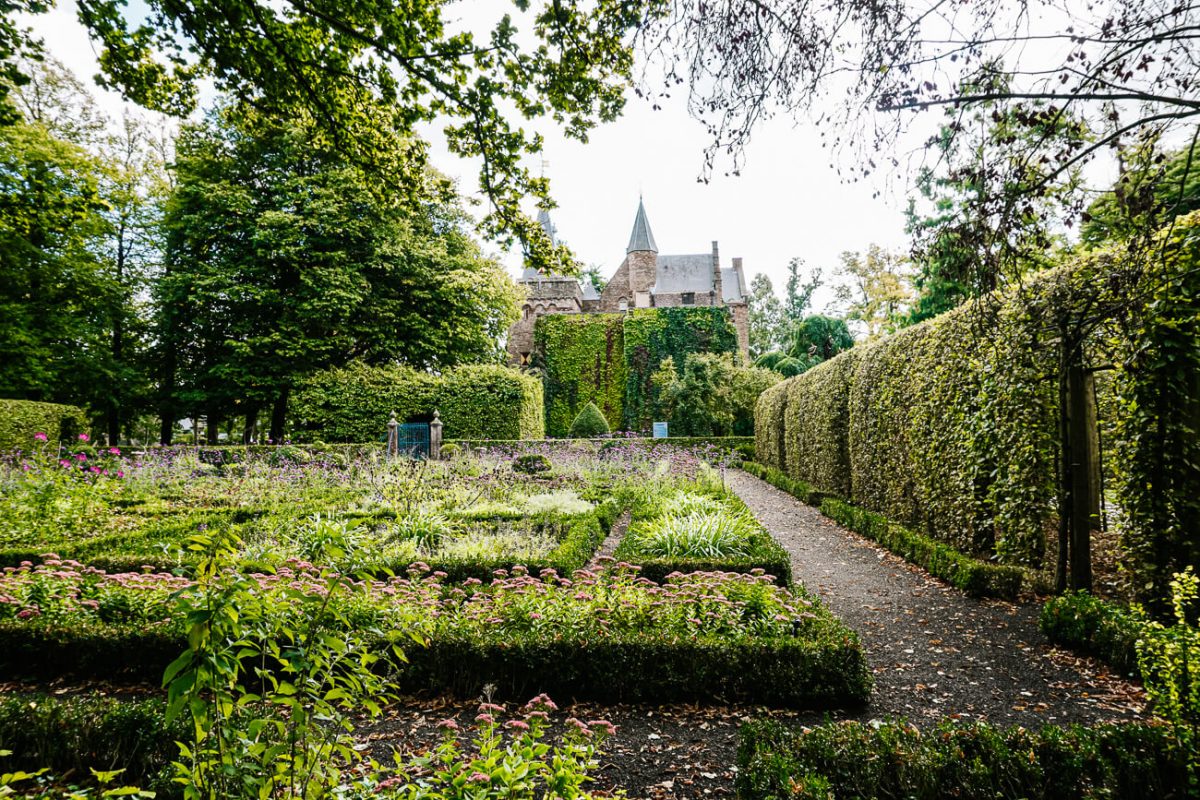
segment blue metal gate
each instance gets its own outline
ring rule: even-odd
[[[430,451],[430,423],[405,423],[397,426],[397,446],[398,455],[413,458],[428,458]]]

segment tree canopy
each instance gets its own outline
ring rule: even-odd
[[[243,415],[252,421],[262,407],[273,408],[272,439],[282,436],[288,393],[305,374],[357,360],[369,363],[399,362],[422,368],[444,368],[464,362],[499,359],[498,338],[517,314],[514,286],[500,266],[484,256],[465,229],[465,216],[457,204],[429,202],[420,210],[372,191],[374,179],[322,139],[315,123],[303,119],[279,123],[241,105],[216,110],[203,124],[185,130],[177,147],[176,186],[166,208],[167,270],[158,286],[164,421],[204,411],[210,422]]]

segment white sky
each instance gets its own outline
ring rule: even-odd
[[[748,281],[758,272],[765,272],[782,293],[788,260],[799,255],[810,268],[823,267],[827,279],[835,269],[839,252],[864,249],[873,242],[892,248],[905,248],[902,215],[905,197],[872,198],[885,179],[877,177],[874,183],[842,184],[832,168],[830,153],[820,147],[815,130],[780,118],[765,123],[750,144],[740,177],[724,177],[721,163],[709,184],[698,183],[706,137],[701,125],[688,117],[681,101],[658,112],[632,95],[623,118],[594,130],[588,145],[563,138],[549,122],[543,126],[547,172],[558,207],[552,214],[561,239],[571,246],[584,264],[598,264],[610,275],[623,259],[640,191],[661,253],[709,252],[712,240],[718,240],[724,266],[734,257],[743,257]],[[88,84],[96,71],[96,50],[76,19],[74,2],[62,2],[49,13],[31,18],[33,29],[45,39],[47,50]],[[463,192],[470,193],[477,184],[473,165],[456,160],[434,142],[435,166],[458,181]],[[454,7],[473,28],[494,10],[494,0],[470,0]],[[118,96],[95,90],[102,107],[117,117],[123,105]],[[520,255],[515,252],[500,255],[514,274],[520,269]],[[815,304],[821,309],[832,297],[824,292]]]

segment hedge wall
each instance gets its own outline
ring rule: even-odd
[[[479,438],[483,437],[529,439],[541,439],[545,434],[543,415],[543,386],[537,379],[509,368],[497,366],[464,366],[448,372],[433,399],[444,425],[443,438]]]
[[[849,418],[845,412],[849,399],[850,379],[865,348],[859,348],[847,352],[843,358],[823,362],[799,376],[787,387],[783,415],[783,437],[780,443],[785,451],[785,461],[793,466],[792,477],[842,497],[850,495]]]
[[[557,314],[540,317],[535,324],[534,347],[531,365],[542,371],[544,378],[546,434],[555,437],[566,436],[572,422],[581,409],[592,401],[598,406],[611,426],[619,426],[624,418],[624,401],[626,389],[626,367],[624,357],[624,314]]]
[[[1162,596],[1170,574],[1200,560],[1200,539],[1188,533],[1200,527],[1200,280],[1194,267],[1200,256],[1200,213],[1177,220],[1169,241],[1151,265],[1100,253],[1078,257],[1070,265],[1028,277],[1019,289],[989,297],[865,347],[853,349],[763,394],[755,411],[758,461],[969,553],[1013,564],[1041,566],[1058,529],[1059,396],[1064,344],[1078,336],[1085,367],[1119,366],[1112,386],[1118,400],[1101,399],[1101,408],[1116,408],[1118,441],[1105,443],[1106,455],[1117,454],[1122,475],[1115,503],[1130,513],[1126,534],[1137,586],[1148,596]],[[1128,303],[1154,290],[1146,303]]]
[[[435,407],[440,412],[444,438],[541,438],[544,434],[542,418],[542,388],[539,381],[514,369],[496,366],[465,366],[437,376],[400,366],[371,367],[359,364],[316,374],[297,390],[290,406],[295,441],[370,442],[384,438],[390,413],[395,411],[399,420],[429,420]]]
[[[0,451],[18,448],[29,450],[37,445],[34,435],[39,432],[47,434],[48,440],[54,442],[75,438],[78,434],[87,430],[87,417],[83,410],[75,406],[11,399],[0,399]]]
[[[635,431],[649,430],[657,410],[657,396],[650,378],[665,358],[672,357],[677,370],[682,374],[687,354],[692,352],[737,353],[737,337],[729,309],[721,307],[676,307],[656,309],[639,309],[628,312],[624,320],[624,357],[627,374],[624,407],[624,428]]]

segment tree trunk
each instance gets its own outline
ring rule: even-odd
[[[1068,562],[1070,551],[1070,509],[1069,498],[1070,494],[1071,456],[1069,436],[1070,425],[1069,420],[1068,360],[1065,330],[1059,332],[1061,350],[1058,379],[1059,431],[1059,461],[1057,494],[1058,500],[1058,548],[1055,577],[1055,592],[1061,594],[1067,590]]]
[[[1091,461],[1089,451],[1090,433],[1087,428],[1089,416],[1089,398],[1086,389],[1086,375],[1081,364],[1075,363],[1070,366],[1068,373],[1069,432],[1070,472],[1069,476],[1071,549],[1070,558],[1070,584],[1072,589],[1090,591],[1092,586],[1090,538],[1092,527],[1092,503],[1090,495]]]
[[[270,439],[273,444],[282,444],[284,437],[287,407],[290,391],[290,387],[284,386],[281,390],[274,403],[271,416]]]
[[[257,430],[257,425],[259,410],[259,406],[255,405],[246,411],[242,435],[242,443],[248,445],[254,442]]]

